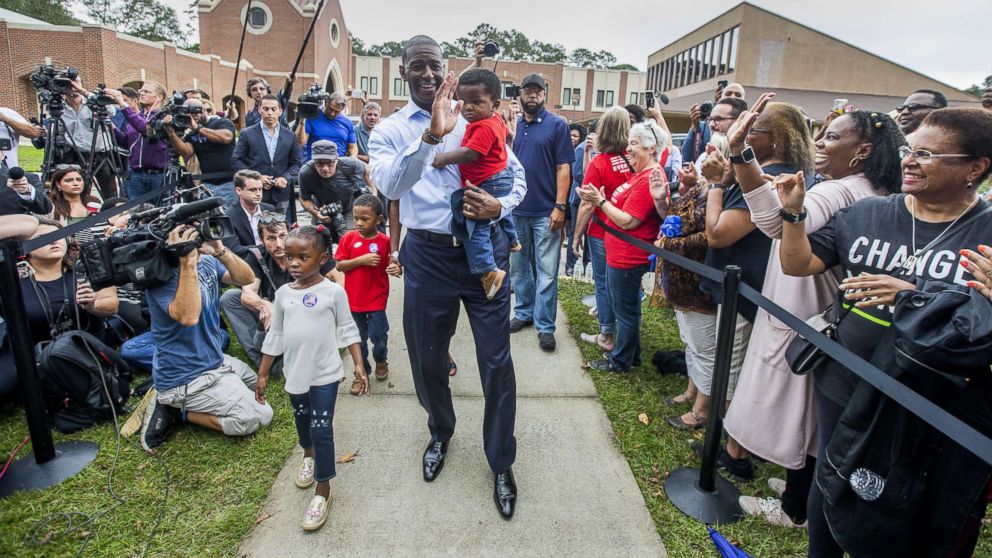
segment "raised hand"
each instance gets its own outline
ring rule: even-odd
[[[794,174],[784,173],[779,175],[773,180],[772,184],[778,192],[779,197],[784,209],[790,213],[797,214],[803,211],[805,192],[805,183],[803,170]]]
[[[664,200],[666,205],[670,194],[669,186],[661,167],[658,167],[653,170],[649,176],[649,187],[652,198],[657,202]]]
[[[688,190],[696,186],[699,179],[699,174],[694,164],[689,164],[688,167],[678,168],[676,171],[679,182],[681,184]]]
[[[430,130],[431,134],[439,138],[451,132],[456,124],[464,103],[460,100],[452,106],[453,100],[457,85],[457,78],[452,72],[448,72],[436,94],[432,108],[431,115]]]
[[[716,149],[712,144],[707,144],[707,156],[701,166],[701,173],[706,180],[711,183],[723,183],[724,178],[728,164],[727,159],[723,156],[722,152]]]
[[[740,151],[744,149],[746,136],[758,117],[760,113],[752,111],[743,111],[731,126],[727,133],[728,142],[732,151]]]

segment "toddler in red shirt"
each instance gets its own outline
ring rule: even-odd
[[[450,164],[458,164],[464,188],[477,187],[498,198],[509,194],[513,185],[513,171],[507,166],[506,127],[500,115],[495,112],[499,104],[501,84],[497,75],[489,70],[472,69],[459,76],[458,97],[463,103],[462,116],[469,122],[459,149],[436,155],[433,165],[438,169]],[[498,268],[495,262],[490,234],[490,221],[465,219],[462,213],[464,191],[456,191],[451,197],[453,213],[452,234],[464,242],[470,273],[480,277],[487,299],[491,299],[499,292],[507,271]],[[498,220],[498,226],[507,237],[511,251],[519,251],[520,247],[511,215]]]
[[[389,265],[390,238],[378,230],[378,225],[383,222],[383,208],[379,198],[370,194],[364,194],[353,202],[353,212],[356,229],[346,233],[339,242],[335,255],[337,269],[345,274],[345,289],[352,315],[357,325],[361,339],[360,348],[365,370],[372,370],[368,358],[368,340],[372,341],[372,352],[376,365],[374,369],[376,380],[383,381],[389,376],[387,343],[389,326],[385,310],[389,291],[389,281],[386,269]],[[359,395],[362,385],[357,376],[351,387],[352,395]]]

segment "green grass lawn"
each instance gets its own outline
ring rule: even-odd
[[[44,154],[43,150],[36,149],[32,146],[18,146],[18,161],[20,167],[29,172],[40,172]]]
[[[149,548],[148,556],[175,557],[233,557],[241,540],[250,530],[276,476],[297,440],[291,411],[281,381],[275,381],[267,389],[268,400],[276,413],[270,426],[246,438],[230,438],[190,425],[181,425],[159,452],[168,469],[170,492],[159,529]],[[59,485],[40,492],[22,493],[0,501],[0,547],[2,556],[79,556],[122,557],[140,555],[162,505],[166,486],[160,461],[133,445],[123,442],[114,479],[114,491],[126,501],[119,505],[107,491],[107,480],[115,455],[116,435],[112,424],[103,424],[72,435],[56,435],[54,440],[91,440],[101,445],[96,461],[78,475]],[[0,412],[0,450],[3,461],[26,435],[27,426],[18,407]],[[66,520],[49,514],[104,514],[90,525],[79,515],[73,522],[81,527],[63,535],[69,524]],[[19,454],[29,454],[30,443]],[[238,347],[232,354],[244,356]],[[40,545],[33,541],[49,541]]]
[[[677,394],[686,388],[685,378],[669,375],[659,375],[650,360],[656,350],[682,349],[672,310],[654,309],[646,302],[643,307],[642,343],[645,365],[626,375],[590,372],[615,433],[618,446],[630,465],[664,543],[671,558],[692,558],[717,555],[704,526],[683,514],[669,502],[664,491],[664,481],[669,472],[683,466],[699,467],[699,461],[691,449],[691,443],[704,440],[702,432],[688,433],[674,430],[666,424],[666,419],[686,411],[685,406],[668,408],[663,402],[664,397]],[[718,528],[728,539],[756,558],[804,557],[807,549],[807,531],[771,526],[756,518],[746,518],[738,523]],[[580,299],[594,291],[591,284],[564,279],[559,281],[559,299],[567,315],[570,331],[577,340],[580,332],[592,333],[598,330],[596,318],[590,316]],[[784,468],[769,464],[759,464],[756,469],[756,480],[738,486],[745,495],[774,496],[766,484],[769,477],[784,478]],[[974,556],[992,556],[992,535],[985,528]],[[580,341],[584,359],[601,358],[602,351]],[[651,421],[647,426],[638,421],[639,413],[646,413]]]

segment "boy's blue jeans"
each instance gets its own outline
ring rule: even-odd
[[[389,326],[385,310],[367,312],[351,312],[358,328],[361,338],[360,345],[365,373],[371,377],[374,370],[370,365],[369,358],[368,340],[371,340],[373,357],[376,363],[386,362],[388,357],[387,345]]]
[[[452,235],[464,242],[470,274],[479,276],[497,269],[494,257],[490,231],[491,221],[467,219],[462,212],[464,192],[463,188],[452,194],[451,201],[453,216],[451,226]],[[489,179],[481,183],[478,187],[497,198],[507,196],[512,189],[514,173],[507,167]],[[511,216],[508,215],[495,223],[507,237],[511,246],[518,242],[515,228]]]

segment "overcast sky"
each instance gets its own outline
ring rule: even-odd
[[[484,21],[500,29],[515,28],[534,40],[563,44],[569,50],[582,47],[613,52],[620,62],[630,63],[645,71],[648,55],[739,3],[735,0],[710,0],[706,2],[676,2],[657,0],[505,0],[489,3],[449,0],[340,0],[348,30],[367,44],[403,40],[421,32],[444,42],[465,34]],[[953,0],[941,2],[910,0],[832,0],[817,2],[787,0],[757,0],[752,3],[961,89],[992,75],[992,35],[988,27],[992,0]],[[189,0],[164,0],[181,11]]]

